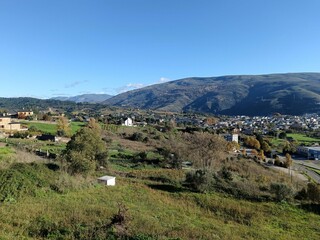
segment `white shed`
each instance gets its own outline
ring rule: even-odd
[[[111,176],[107,176],[108,175],[98,178],[98,181],[105,184],[109,186],[115,186],[115,177]]]
[[[131,118],[127,118],[127,120],[125,120],[124,126],[133,126],[133,120]]]

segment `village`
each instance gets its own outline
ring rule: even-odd
[[[9,157],[2,153],[1,158],[8,159],[14,154],[25,164],[31,160],[31,166],[44,164],[53,169],[60,169],[56,175],[68,174],[71,179],[80,174],[84,176],[83,184],[98,184],[108,189],[102,191],[121,191],[123,185],[128,181],[131,189],[142,183],[154,191],[163,191],[175,193],[181,191],[189,191],[201,194],[216,191],[229,194],[236,198],[258,201],[281,201],[299,198],[309,202],[315,185],[320,183],[320,148],[319,127],[320,117],[314,113],[301,116],[285,116],[278,114],[270,116],[218,116],[190,113],[176,113],[134,109],[103,109],[97,112],[88,111],[70,112],[60,109],[49,108],[40,110],[3,111],[0,117],[0,150],[9,152]],[[94,165],[88,164],[85,152],[78,152],[75,142],[88,151],[101,151],[93,161],[98,162]],[[92,127],[103,130],[94,137],[91,135],[80,137]],[[51,183],[54,192],[62,193],[59,181]],[[76,151],[71,154],[72,160],[68,160],[68,151]],[[2,160],[2,164],[13,160]],[[86,166],[91,166],[90,172]],[[12,195],[2,197],[7,199]]]
[[[303,159],[312,160],[316,160],[320,159],[320,149],[319,145],[320,139],[320,116],[316,114],[306,114],[302,116],[292,116],[276,114],[269,116],[209,116],[197,114],[183,113],[182,114],[151,111],[127,110],[102,113],[91,116],[84,113],[76,115],[65,114],[62,110],[55,110],[50,109],[41,111],[36,114],[31,110],[10,111],[3,112],[0,118],[0,138],[12,137],[15,132],[28,132],[28,122],[35,122],[52,124],[56,124],[59,118],[64,118],[69,115],[69,122],[88,122],[91,117],[95,117],[102,125],[119,125],[131,127],[142,127],[147,125],[157,127],[160,131],[164,131],[169,127],[185,128],[187,129],[194,128],[195,130],[208,131],[222,135],[228,141],[234,141],[243,146],[243,141],[246,136],[253,136],[258,134],[271,140],[268,142],[271,148],[269,157],[282,153],[282,149],[279,148],[279,144],[272,144],[271,139],[281,139],[283,143],[295,144],[295,150],[290,152],[291,153],[298,156]],[[50,133],[42,132],[42,136],[36,136],[41,140],[47,140],[56,141],[58,136],[51,136]],[[292,136],[296,133],[310,136],[309,141],[300,141]]]

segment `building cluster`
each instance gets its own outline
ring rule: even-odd
[[[308,114],[301,116],[288,116],[290,115],[282,116],[257,116],[251,117],[247,116],[243,116],[227,117],[223,120],[214,125],[214,128],[218,129],[223,128],[235,128],[239,129],[242,133],[250,135],[254,132],[260,132],[266,134],[271,131],[283,131],[291,129],[307,130],[316,130],[320,128],[320,117],[316,114]]]
[[[11,132],[27,130],[27,129],[22,127],[20,121],[19,123],[19,119],[25,119],[33,115],[33,113],[32,111],[28,111],[23,110],[13,113],[3,113],[0,117],[0,131],[7,132]]]

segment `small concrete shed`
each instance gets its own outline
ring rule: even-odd
[[[104,176],[99,178],[98,179],[99,182],[104,184],[108,186],[115,186],[115,177],[111,176],[106,176],[108,175]]]

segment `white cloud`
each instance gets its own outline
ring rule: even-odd
[[[128,91],[137,89],[141,88],[155,84],[166,83],[164,82],[172,81],[169,78],[161,77],[159,80],[150,84],[134,83],[130,83],[126,85],[115,89],[116,93],[118,94],[123,93]],[[104,90],[106,90],[105,88]]]
[[[170,79],[169,78],[161,77],[158,81],[157,83],[164,83],[170,81]]]
[[[70,95],[71,94],[61,93],[55,93],[50,95],[54,96],[58,96],[65,97],[69,97]]]
[[[121,93],[132,90],[144,87],[147,85],[140,83],[130,83],[126,85],[115,89],[117,93]]]

